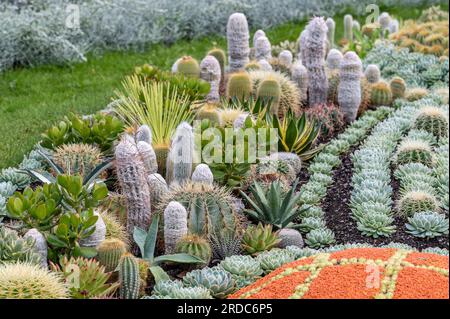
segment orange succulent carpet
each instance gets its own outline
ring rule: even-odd
[[[263,278],[233,294],[228,298],[261,299],[362,299],[382,298],[407,299],[449,299],[449,257],[435,254],[391,248],[355,248],[331,253],[322,253],[284,265]]]

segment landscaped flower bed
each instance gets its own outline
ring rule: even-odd
[[[273,46],[263,30],[256,31],[251,39],[247,17],[241,13],[233,13],[227,21],[227,49],[207,47],[200,62],[191,56],[180,56],[168,71],[149,64],[139,65],[126,76],[103,111],[92,115],[70,114],[41,134],[41,140],[19,166],[0,170],[0,298],[118,298],[122,299],[329,298],[448,298],[448,136],[449,132],[448,85],[448,49],[435,50],[433,56],[398,48],[399,35],[408,36],[402,27],[407,26],[385,12],[375,22],[361,25],[351,14],[344,17],[344,38],[335,38],[336,20],[317,16],[310,20],[296,42]],[[449,19],[445,12],[433,7],[419,17],[424,24]]]

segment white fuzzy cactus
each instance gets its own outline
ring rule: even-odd
[[[192,181],[194,182],[208,184],[213,184],[214,178],[212,173],[208,165],[206,164],[199,164],[195,169],[192,175]]]
[[[353,30],[359,31],[361,30],[361,26],[359,22],[355,20],[354,20],[352,24]]]
[[[168,160],[167,167],[167,180],[169,184],[174,183],[182,184],[184,182],[190,179],[192,172],[192,168],[194,160],[194,135],[192,126],[186,122],[182,122],[177,128],[172,142],[170,151],[167,160]]]
[[[210,91],[206,98],[210,102],[218,102],[220,98],[219,92],[221,77],[222,77],[221,72],[221,68],[219,63],[215,57],[208,55],[201,61],[200,66],[200,78],[209,83],[210,85]]]
[[[343,58],[343,54],[339,50],[335,49],[331,49],[328,54],[327,57],[327,61],[326,59],[327,66],[330,70],[334,70],[339,69],[341,62]]]
[[[151,128],[147,125],[143,124],[145,125],[141,125],[138,129],[135,136],[136,142],[138,142],[142,141],[152,145],[152,133]]]
[[[283,162],[291,166],[294,170],[297,176],[301,171],[302,165],[302,161],[300,157],[296,154],[288,152],[276,152],[272,154],[269,157],[270,160],[278,160]]]
[[[271,65],[267,60],[263,59],[261,60],[259,60],[258,63],[259,64],[262,71],[271,71],[273,70]]]
[[[292,65],[291,70],[291,77],[292,79],[297,85],[301,94],[301,102],[305,102],[307,98],[308,84],[309,86],[308,79],[308,72],[306,68],[300,61],[297,61]]]
[[[266,36],[261,36],[256,40],[255,49],[255,57],[257,61],[264,59],[265,60],[270,60],[272,57],[271,48],[271,44],[269,40]]]
[[[143,141],[139,141],[138,143],[137,141],[137,148],[140,155],[142,159],[142,161],[146,169],[147,174],[152,174],[157,172],[158,168],[157,160],[155,152],[152,146],[148,143]]]
[[[164,211],[164,234],[165,254],[171,254],[175,253],[175,248],[177,243],[182,237],[186,236],[188,232],[187,221],[187,212],[184,206],[178,202],[172,200],[168,205]]]
[[[235,130],[238,129],[244,128],[244,126],[245,122],[249,115],[248,113],[243,113],[245,114],[240,114],[235,120],[233,123],[233,127]]]
[[[305,61],[305,55],[306,51],[302,49],[306,47],[307,30],[305,28],[301,33],[298,40],[299,45],[298,50],[299,48],[298,57],[301,61]]]
[[[335,31],[336,25],[335,21],[331,18],[327,18],[326,22],[327,28],[327,39],[329,46],[330,50],[331,49],[335,47]]]
[[[399,31],[399,21],[396,19],[392,19],[389,24],[389,25],[388,29],[390,34],[391,34],[395,33]]]
[[[156,205],[158,204],[164,195],[168,193],[169,189],[167,184],[163,177],[159,174],[157,173],[153,173],[155,174],[151,174],[147,177],[147,181],[149,186],[150,192],[150,196],[152,200],[152,202]]]
[[[285,66],[289,68],[292,66],[293,58],[291,51],[287,50],[282,50],[284,51],[280,52],[278,59],[280,64]]]
[[[391,18],[389,14],[390,13],[384,12],[378,17],[378,22],[383,30],[387,30],[391,21]]]
[[[95,224],[95,231],[88,237],[81,240],[80,241],[80,246],[83,247],[89,247],[94,248],[98,246],[101,242],[105,240],[106,232],[106,226],[100,214],[96,211],[94,211],[94,215],[98,217],[98,218]]]
[[[301,48],[302,52],[302,62],[308,70],[309,82],[308,92],[309,100],[309,106],[312,107],[319,104],[323,104],[327,102],[328,82],[325,70],[325,52],[327,27],[323,18],[321,17],[316,17],[311,20],[306,27],[306,33],[303,47]]]
[[[341,63],[339,76],[340,78],[338,88],[338,102],[340,107],[343,112],[345,120],[352,123],[356,118],[359,106],[361,103],[361,84],[360,84],[362,72],[362,62],[355,52],[350,51],[345,54]]]
[[[233,13],[229,18],[227,26],[227,38],[228,46],[229,64],[229,68],[230,72],[235,72],[244,69],[245,65],[249,62],[249,53],[250,55],[249,40],[250,36],[249,35],[248,23],[245,15],[241,13]]]
[[[253,47],[256,47],[256,40],[260,37],[264,36],[265,37],[266,35],[264,31],[262,30],[257,30],[254,35],[253,38]]]
[[[115,151],[116,168],[118,180],[122,190],[122,193],[126,200],[127,216],[127,230],[131,238],[134,231],[135,226],[139,227],[147,230],[150,224],[151,216],[150,190],[146,178],[147,174],[145,166],[140,155],[136,144],[131,140],[127,138],[122,138]]]
[[[380,81],[381,74],[380,70],[378,66],[374,64],[369,64],[366,68],[365,72],[365,76],[369,83],[376,83]]]
[[[47,242],[45,238],[42,233],[41,233],[36,229],[34,228],[29,230],[25,233],[24,238],[33,238],[34,242],[34,251],[40,255],[40,266],[43,268],[47,269],[48,267],[47,257],[48,255],[48,249]]]
[[[344,16],[344,38],[349,41],[353,41],[353,19],[352,15],[348,14]]]

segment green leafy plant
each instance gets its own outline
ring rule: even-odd
[[[282,199],[282,187],[280,181],[273,182],[268,190],[266,192],[257,181],[250,188],[250,192],[253,198],[241,191],[241,194],[250,205],[252,209],[244,210],[252,218],[265,224],[271,224],[277,229],[288,228],[294,228],[292,222],[296,216],[302,213],[303,210],[298,208],[297,203],[300,197],[300,193],[295,193],[298,182],[296,179],[288,193]]]
[[[154,277],[156,282],[169,279],[168,275],[164,271],[159,265],[166,262],[188,264],[196,264],[203,263],[203,260],[197,257],[182,253],[176,254],[163,255],[155,257],[155,251],[159,220],[159,215],[154,215],[153,219],[148,231],[135,227],[133,235],[133,239],[139,248],[143,259],[148,262],[150,271]]]

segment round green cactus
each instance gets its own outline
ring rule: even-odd
[[[416,140],[404,140],[398,148],[397,153],[395,158],[397,165],[401,165],[411,163],[420,163],[427,166],[431,166],[433,162],[433,154],[431,148],[427,142]]]
[[[265,99],[270,99],[271,101],[271,110],[270,110],[272,114],[278,114],[278,110],[279,102],[281,94],[281,89],[280,85],[276,79],[272,77],[267,77],[269,78],[264,79],[259,85],[257,92],[257,96],[260,98]]]
[[[426,191],[414,190],[415,191],[410,191],[403,194],[397,203],[397,209],[400,214],[406,216],[410,217],[419,212],[430,211],[439,211],[439,203],[435,196],[431,193]]]
[[[195,235],[190,234],[185,236],[178,241],[175,249],[177,253],[185,253],[199,258],[203,260],[206,265],[210,262],[212,255],[212,250],[210,245],[208,241],[202,237]]]
[[[392,102],[392,94],[390,86],[385,82],[383,80],[372,85],[371,92],[371,105],[376,106],[390,106]]]
[[[448,131],[449,123],[447,117],[444,112],[439,107],[433,107],[425,107],[421,109],[415,121],[415,126],[417,129],[426,131],[432,134],[438,138],[444,138],[448,136]]]
[[[55,163],[62,167],[66,173],[71,175],[80,174],[81,176],[85,176],[89,174],[97,165],[101,163],[102,159],[101,151],[98,147],[88,144],[79,143],[81,144],[66,144],[62,145],[56,149],[53,155],[53,159]]]
[[[398,77],[394,77],[390,82],[390,87],[392,94],[393,99],[405,98],[406,87],[406,84],[404,80],[402,78]]]
[[[409,102],[413,102],[419,100],[423,98],[429,93],[427,89],[425,88],[411,88],[406,91],[406,93],[405,97]]]
[[[228,80],[227,87],[227,96],[229,99],[234,98],[241,100],[245,100],[249,98],[251,94],[252,90],[252,85],[250,77],[248,73],[242,72],[232,74]]]
[[[199,64],[197,60],[189,56],[185,56],[178,61],[177,68],[177,73],[183,74],[185,76],[189,78],[199,78],[200,76],[200,68]]]
[[[285,229],[281,229],[279,233],[279,237],[281,241],[279,247],[281,248],[285,248],[289,246],[296,246],[300,248],[301,248],[305,245],[304,244],[302,236],[298,230],[286,228]]]
[[[0,266],[0,299],[65,299],[69,297],[68,289],[57,274],[29,263],[17,262],[19,263],[8,263]]]
[[[123,241],[113,238],[105,239],[97,248],[98,253],[96,257],[100,264],[105,267],[105,272],[110,272],[115,271],[123,254],[127,251],[126,245]]]
[[[216,104],[211,103],[207,103],[199,109],[196,114],[196,119],[200,120],[207,119],[213,124],[219,124],[220,122],[220,113],[218,108]]]
[[[245,70],[248,71],[255,70],[259,70],[261,69],[261,65],[256,61],[251,61],[245,65]]]
[[[208,55],[210,55],[216,58],[219,63],[221,68],[221,72],[222,76],[225,74],[226,56],[225,52],[222,49],[218,48],[214,48],[208,52]]]

